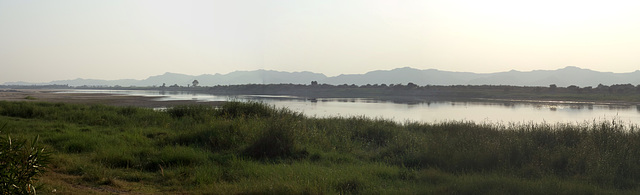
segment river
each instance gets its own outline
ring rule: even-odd
[[[425,102],[417,104],[407,104],[358,98],[325,98],[311,101],[300,97],[286,96],[255,95],[241,96],[222,96],[189,92],[171,92],[132,90],[75,90],[67,92],[78,93],[104,93],[125,95],[148,96],[159,97],[157,101],[178,100],[215,101],[261,101],[279,107],[284,107],[304,114],[311,117],[325,117],[338,116],[342,117],[359,116],[388,119],[403,123],[408,121],[433,123],[447,121],[470,121],[478,123],[559,123],[581,123],[614,119],[627,124],[640,125],[640,106],[636,105],[596,104],[589,103],[553,101],[531,102],[522,101],[514,102],[486,101],[441,101]]]

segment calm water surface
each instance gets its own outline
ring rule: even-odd
[[[262,101],[280,107],[284,107],[303,113],[307,116],[319,117],[342,116],[340,117],[361,116],[390,119],[399,122],[415,121],[422,122],[463,121],[471,121],[479,123],[493,123],[497,122],[506,123],[539,123],[543,122],[550,123],[564,122],[569,123],[581,123],[615,119],[630,124],[640,124],[640,106],[634,105],[627,106],[623,105],[590,104],[584,103],[550,102],[487,102],[483,101],[471,102],[448,101],[428,102],[417,104],[404,104],[366,99],[325,98],[312,101],[297,97],[287,96],[262,96],[258,95],[246,96],[221,96],[183,92],[171,92],[128,90],[75,90],[70,93],[104,93],[128,95],[153,96],[159,97],[158,101],[175,100],[220,101]]]

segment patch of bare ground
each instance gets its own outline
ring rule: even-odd
[[[141,183],[131,182],[124,181],[112,178],[102,178],[102,185],[88,185],[84,182],[82,176],[65,174],[50,170],[40,177],[39,176],[38,184],[43,184],[39,189],[39,193],[46,194],[72,194],[70,195],[79,194],[152,194],[159,193],[158,191]]]

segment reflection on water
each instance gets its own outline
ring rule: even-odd
[[[158,97],[159,101],[174,100],[220,101],[262,101],[280,107],[285,107],[295,111],[301,112],[308,116],[322,117],[337,116],[343,117],[356,116],[391,119],[399,122],[414,121],[424,122],[459,121],[472,121],[480,123],[489,122],[517,123],[540,122],[554,123],[559,122],[579,123],[614,119],[634,124],[640,124],[640,105],[626,105],[596,104],[585,102],[545,101],[530,102],[524,101],[430,101],[419,103],[405,104],[388,101],[362,98],[328,98],[308,99],[300,97],[290,96],[256,95],[234,96],[219,96],[207,94],[198,94],[193,92],[163,91],[117,90],[78,90],[69,92],[78,93],[102,93],[149,96]]]

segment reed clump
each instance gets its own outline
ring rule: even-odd
[[[0,139],[0,194],[36,194],[36,188],[35,181],[37,181],[37,177],[43,174],[48,163],[49,159],[49,153],[43,148],[38,145],[38,137],[34,138],[32,142],[28,143],[24,140],[18,140],[3,136]]]

